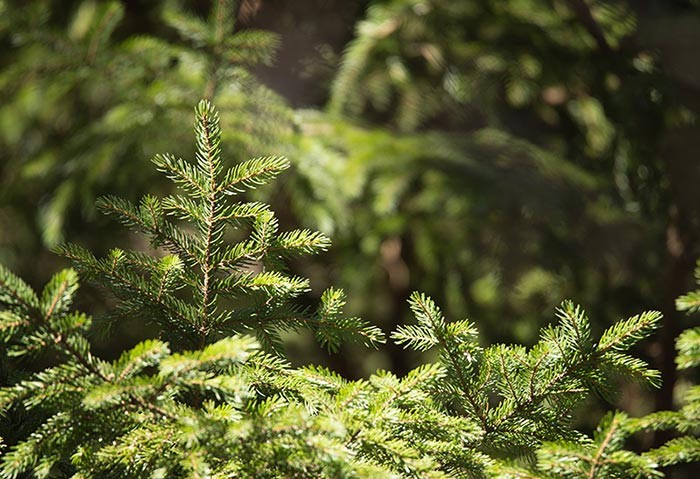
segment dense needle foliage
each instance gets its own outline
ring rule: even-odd
[[[691,45],[697,42],[699,15],[691,0],[633,2],[621,0],[297,0],[136,0],[0,0],[0,260],[36,288],[68,263],[47,251],[67,238],[101,254],[115,244],[138,249],[144,245],[98,214],[94,198],[109,193],[129,198],[173,192],[172,186],[145,161],[160,151],[189,151],[188,127],[193,99],[205,97],[220,107],[226,166],[253,156],[281,150],[293,161],[285,182],[247,196],[272,204],[283,226],[299,225],[333,235],[335,248],[326,254],[296,264],[322,288],[341,284],[351,299],[348,310],[389,331],[410,317],[404,303],[414,289],[429,293],[450,317],[478,317],[482,336],[489,341],[534,343],[548,315],[564,297],[586,305],[597,329],[641,309],[661,309],[665,326],[655,340],[662,353],[651,355],[666,379],[654,395],[661,409],[673,405],[675,338],[683,323],[672,302],[688,288],[700,236],[695,153],[700,137],[692,130],[693,112],[700,94]],[[348,348],[331,365],[356,378],[380,366],[404,373],[418,362],[395,347],[369,356]],[[149,334],[133,326],[135,340]],[[114,354],[120,346],[104,344]]]
[[[247,160],[227,170],[222,165],[218,113],[204,100],[196,107],[196,154],[193,163],[170,155],[155,156],[154,164],[180,187],[182,193],[160,198],[148,195],[137,205],[113,196],[100,199],[100,208],[151,239],[153,255],[117,249],[100,259],[74,244],[58,248],[76,267],[57,273],[39,294],[5,268],[0,268],[0,332],[6,354],[16,359],[13,385],[0,389],[0,407],[4,415],[25,417],[23,427],[6,444],[0,468],[2,478],[35,477],[253,477],[257,478],[418,477],[657,477],[662,466],[698,456],[695,438],[676,438],[662,448],[640,455],[623,449],[625,437],[638,429],[674,425],[683,433],[692,428],[693,396],[688,410],[632,421],[620,412],[607,415],[592,439],[576,430],[572,419],[577,407],[592,393],[610,399],[620,377],[658,387],[660,375],[627,351],[657,328],[661,314],[650,311],[617,323],[595,338],[585,311],[569,302],[562,303],[555,323],[542,330],[539,342],[531,348],[514,345],[480,346],[475,325],[468,321],[448,321],[433,300],[417,292],[408,301],[416,322],[400,326],[391,336],[396,343],[419,351],[436,350],[437,359],[400,377],[382,370],[365,380],[349,381],[321,366],[292,367],[284,358],[281,332],[311,329],[320,344],[332,350],[347,339],[375,347],[385,341],[380,329],[342,314],[343,293],[334,289],[325,292],[315,313],[296,302],[310,283],[289,273],[283,261],[294,255],[315,253],[330,246],[326,236],[307,230],[280,231],[268,205],[235,200],[241,192],[268,182],[288,166],[285,159],[274,157]],[[117,301],[110,320],[126,316],[156,323],[160,335],[126,350],[114,361],[102,359],[90,352],[91,317],[72,308],[80,276],[111,292]],[[697,345],[692,332],[681,338],[681,367],[696,364],[689,356]],[[20,370],[31,360],[49,360],[55,364],[33,372]],[[680,306],[696,307],[692,294],[680,300]]]
[[[698,318],[700,291],[688,292],[700,247],[700,218],[697,114],[700,107],[700,78],[695,45],[700,43],[698,0],[299,0],[0,0],[0,454],[0,477],[597,477],[696,477],[699,457]],[[196,109],[195,149],[188,128],[195,99],[206,98]]]

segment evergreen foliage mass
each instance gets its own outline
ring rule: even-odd
[[[226,166],[276,147],[294,159],[294,167],[279,188],[255,191],[245,197],[272,203],[282,224],[315,228],[334,237],[334,251],[302,264],[321,290],[341,283],[351,299],[348,310],[389,331],[409,317],[405,302],[413,289],[429,293],[451,317],[475,317],[486,341],[534,343],[548,315],[565,296],[585,305],[598,329],[638,308],[663,308],[666,335],[656,336],[662,353],[653,357],[666,378],[663,388],[652,393],[661,407],[671,407],[674,387],[673,337],[680,321],[670,300],[683,292],[696,255],[698,215],[695,132],[678,130],[692,119],[692,112],[674,107],[681,102],[691,109],[699,91],[687,45],[699,29],[687,1],[642,3],[613,0],[374,0],[370,2],[245,0],[63,1],[0,0],[0,173],[0,260],[36,288],[67,263],[44,249],[68,238],[100,254],[113,243],[140,249],[134,238],[96,215],[95,196],[106,192],[125,197],[173,193],[172,184],[143,164],[158,151],[188,151],[191,98],[205,97],[219,105]],[[403,374],[417,363],[415,355],[393,348],[368,356],[347,348],[331,359],[334,368],[359,378],[381,364]],[[121,325],[137,339],[149,334],[131,325]],[[282,96],[294,105],[322,111],[291,111]],[[674,277],[659,288],[657,280],[669,270]],[[104,343],[97,348],[118,350],[121,346]],[[298,151],[287,140],[299,141]]]
[[[168,154],[155,157],[154,164],[180,187],[182,193],[160,198],[148,195],[137,205],[115,197],[101,198],[99,208],[150,238],[153,255],[118,249],[99,259],[76,244],[58,248],[76,267],[56,274],[39,294],[5,268],[0,268],[0,334],[4,353],[14,359],[13,384],[0,389],[0,410],[7,417],[23,417],[23,426],[8,437],[0,464],[0,477],[145,478],[185,477],[320,478],[607,477],[659,477],[661,466],[697,458],[696,439],[686,434],[649,453],[639,454],[623,449],[629,433],[663,424],[685,433],[696,426],[698,391],[692,390],[688,410],[631,421],[621,412],[607,414],[591,439],[576,429],[572,414],[589,394],[613,398],[619,377],[657,387],[660,375],[628,350],[655,331],[661,314],[651,311],[619,322],[595,338],[584,310],[566,301],[557,312],[557,322],[545,328],[533,348],[504,344],[480,346],[475,325],[468,321],[448,321],[433,300],[417,292],[408,301],[416,321],[397,327],[391,338],[408,349],[437,352],[437,358],[401,377],[381,370],[365,380],[351,381],[316,365],[294,368],[283,358],[283,333],[309,328],[320,344],[332,350],[347,339],[373,347],[385,341],[381,331],[363,321],[342,316],[343,293],[335,288],[325,292],[315,313],[298,302],[309,281],[289,274],[284,261],[292,256],[319,252],[330,246],[327,237],[304,229],[280,233],[274,215],[264,203],[237,201],[239,193],[272,180],[287,167],[287,161],[276,156],[245,161],[227,169],[222,162],[218,114],[208,101],[196,106],[196,154],[193,163]],[[73,309],[79,276],[112,292],[116,300],[112,321],[123,315],[157,324],[160,337],[141,342],[114,360],[101,359],[90,351],[91,317]],[[681,338],[681,367],[696,364],[696,331]],[[33,362],[50,366],[22,370]]]
[[[481,332],[490,339],[532,343],[545,322],[542,312],[553,309],[563,297],[576,297],[607,328],[607,319],[629,314],[633,305],[664,308],[664,321],[674,330],[677,318],[667,297],[677,297],[684,289],[665,292],[654,282],[673,260],[663,256],[666,226],[676,224],[669,215],[684,190],[692,200],[678,206],[683,238],[696,238],[693,186],[694,168],[673,170],[682,160],[656,153],[665,133],[683,122],[658,54],[643,41],[646,9],[625,1],[449,0],[371,1],[343,54],[332,84],[326,115],[311,113],[302,118],[302,152],[298,161],[304,187],[294,189],[295,196],[323,232],[333,232],[344,281],[351,296],[380,295],[383,309],[362,303],[358,311],[374,321],[406,320],[404,302],[413,289],[428,292],[451,315],[480,317]],[[672,390],[673,341],[665,341],[660,359]],[[319,165],[337,174],[313,174]],[[502,317],[518,318],[506,327]]]
[[[2,239],[4,256],[29,254],[38,236],[49,248],[81,233],[80,223],[95,216],[94,198],[109,186],[125,194],[140,195],[159,180],[140,160],[177,144],[178,149],[189,145],[187,135],[165,133],[184,132],[190,121],[192,98],[206,98],[223,108],[222,122],[226,127],[226,151],[229,161],[239,161],[282,141],[291,131],[291,114],[282,99],[250,74],[253,67],[271,63],[279,41],[275,33],[239,27],[236,16],[237,8],[235,0],[215,1],[203,8],[203,18],[199,18],[184,1],[162,0],[150,2],[134,15],[127,2],[109,1],[28,2],[0,1],[0,39],[7,48],[2,53],[3,67],[0,77],[0,88],[9,100],[0,107],[0,138],[3,179],[1,199],[8,209],[7,217],[21,216],[22,228],[5,228]]]

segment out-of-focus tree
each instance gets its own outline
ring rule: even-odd
[[[538,0],[456,2],[437,0],[373,1],[345,52],[331,91],[328,117],[305,116],[300,169],[310,172],[322,169],[333,174],[306,175],[304,187],[312,192],[300,195],[306,210],[316,210],[319,226],[334,233],[338,250],[349,252],[338,271],[354,279],[360,297],[377,298],[356,307],[367,316],[402,321],[401,305],[412,289],[424,290],[442,301],[452,315],[479,318],[486,336],[529,341],[535,335],[538,315],[564,296],[589,305],[606,324],[640,306],[662,308],[666,317],[661,340],[651,351],[667,379],[657,398],[658,407],[671,408],[675,372],[673,339],[678,331],[678,316],[672,301],[685,290],[697,249],[699,211],[695,187],[700,171],[687,154],[665,155],[693,123],[692,102],[700,98],[700,88],[686,81],[682,94],[657,37],[648,37],[646,18],[685,7],[688,23],[699,25],[698,11],[679,5],[634,5],[616,1]]]
[[[158,1],[147,5],[86,0],[61,2],[2,2],[0,41],[3,45],[0,87],[7,100],[0,109],[0,161],[2,165],[2,191],[0,217],[0,256],[31,280],[35,267],[25,259],[39,255],[43,246],[51,247],[66,239],[88,242],[99,249],[112,231],[95,226],[86,231],[85,221],[94,217],[94,197],[111,191],[134,197],[158,180],[142,163],[158,151],[186,144],[192,98],[204,97],[216,101],[221,108],[228,157],[232,162],[271,151],[291,133],[291,114],[280,97],[257,81],[250,73],[251,66],[271,63],[279,41],[275,33],[235,28],[240,6],[231,0],[212,2],[210,8],[194,2]]]

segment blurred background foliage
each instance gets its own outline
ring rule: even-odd
[[[455,319],[468,317],[477,323],[485,341],[534,343],[540,327],[552,319],[554,307],[565,297],[585,306],[599,329],[649,307],[664,312],[664,327],[643,352],[665,374],[664,386],[653,397],[632,389],[620,399],[632,414],[673,407],[674,392],[685,380],[675,376],[673,338],[690,323],[675,311],[674,299],[688,290],[700,248],[700,140],[696,119],[700,98],[700,10],[693,0],[372,0],[110,1],[84,0],[38,1],[0,0],[0,260],[37,287],[63,264],[49,249],[68,238],[100,253],[115,245],[136,242],[94,212],[94,199],[112,193],[131,199],[167,188],[153,172],[148,159],[161,151],[191,157],[191,110],[199,98],[211,98],[221,111],[224,157],[232,163],[254,156],[285,154],[294,168],[274,189],[262,190],[257,198],[271,202],[284,227],[310,226],[331,235],[335,245],[328,254],[293,266],[312,280],[311,302],[330,284],[347,289],[350,310],[389,331],[410,315],[405,301],[413,289],[427,292]],[[288,349],[297,362],[322,361],[350,377],[362,376],[380,366],[402,373],[422,360],[390,346],[376,352],[350,348],[328,358],[302,338],[291,338]],[[84,296],[85,309],[108,309],[108,300],[95,293]],[[149,333],[136,324],[123,327],[135,340]],[[101,345],[110,352],[109,337]]]

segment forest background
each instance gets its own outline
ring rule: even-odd
[[[271,203],[284,228],[305,227],[321,230],[334,240],[328,253],[292,264],[291,271],[311,278],[310,305],[331,284],[347,290],[349,311],[390,332],[410,316],[406,301],[413,290],[424,291],[441,304],[449,318],[469,318],[478,325],[483,343],[532,343],[564,297],[586,307],[598,333],[619,319],[654,308],[665,314],[660,331],[638,352],[663,373],[663,387],[651,392],[627,384],[616,406],[634,415],[675,407],[674,400],[693,378],[676,376],[674,341],[680,331],[698,323],[675,310],[675,299],[691,289],[693,268],[700,253],[700,139],[696,117],[700,104],[700,9],[695,1],[507,0],[400,0],[371,2],[331,0],[225,2],[233,14],[217,17],[211,2],[197,1],[0,1],[0,261],[37,288],[68,263],[50,250],[67,239],[101,255],[117,244],[148,249],[141,239],[123,233],[94,210],[95,197],[111,193],[134,200],[148,192],[167,193],[170,187],[153,172],[148,160],[159,151],[191,152],[191,108],[201,98],[210,98],[221,110],[224,156],[231,163],[263,155],[287,155],[293,168],[279,181],[251,196]],[[403,374],[424,359],[391,345],[372,351],[346,345],[330,356],[304,335],[285,342],[294,364],[322,363],[350,378],[364,377],[379,367]],[[151,334],[136,318],[98,340],[96,351],[108,359]],[[109,312],[110,298],[85,287],[79,308]],[[601,405],[591,402],[580,421],[591,426],[601,417]]]

